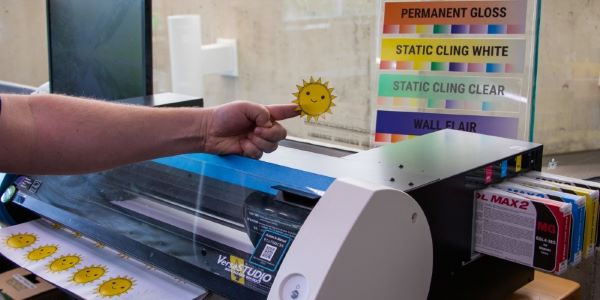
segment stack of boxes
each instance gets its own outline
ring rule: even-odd
[[[474,194],[474,247],[475,251],[533,267],[540,270],[559,274],[565,271],[568,267],[577,265],[585,258],[593,256],[598,243],[598,198],[600,190],[600,183],[534,171],[528,171],[520,175],[490,186],[484,189],[476,190]]]

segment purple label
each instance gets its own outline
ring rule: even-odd
[[[376,126],[376,133],[381,133],[411,135],[421,135],[447,128],[514,139],[518,137],[518,118],[490,116],[457,115],[428,113],[388,111],[379,110],[377,113]]]

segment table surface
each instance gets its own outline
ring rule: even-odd
[[[577,300],[581,299],[580,284],[571,280],[570,280],[546,273],[535,271],[534,280],[515,292],[508,300],[523,300],[527,299],[544,300],[553,300],[558,299],[573,300]]]

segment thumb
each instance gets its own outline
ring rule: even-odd
[[[244,113],[249,120],[254,123],[258,127],[270,127],[273,125],[271,119],[269,111],[265,106],[255,103],[247,102],[244,109]]]

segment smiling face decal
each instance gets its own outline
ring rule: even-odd
[[[51,272],[61,272],[69,269],[75,266],[81,262],[81,258],[77,255],[65,255],[58,258],[51,262],[48,268]]]
[[[7,246],[11,248],[20,249],[25,248],[35,243],[37,239],[37,238],[34,234],[28,233],[17,233],[19,234],[14,234],[9,237],[6,241]]]
[[[83,268],[74,273],[73,278],[72,276],[72,281],[79,284],[85,284],[96,280],[103,276],[107,271],[107,267],[98,265],[91,265]]]
[[[317,122],[319,117],[326,112],[331,113],[331,107],[335,106],[332,100],[336,98],[336,96],[332,94],[334,88],[328,88],[328,82],[321,83],[321,77],[316,81],[311,77],[309,82],[303,81],[303,86],[297,85],[298,92],[292,94],[297,98],[292,102],[298,104],[297,110],[301,112],[301,117],[306,116],[309,123],[313,117]]]
[[[98,295],[102,297],[108,297],[108,298],[122,295],[126,293],[133,288],[134,282],[131,278],[124,276],[115,277],[103,282],[97,289]]]
[[[36,261],[44,259],[54,254],[58,250],[58,246],[56,245],[44,245],[35,249],[34,249],[27,254],[26,258],[33,261]]]

